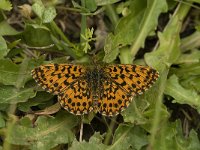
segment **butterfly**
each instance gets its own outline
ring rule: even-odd
[[[101,65],[91,66],[68,64],[49,64],[47,65],[42,65],[32,70],[32,75],[36,82],[45,90],[58,96],[58,100],[62,107],[71,113],[76,115],[80,115],[87,114],[92,111],[101,113],[102,115],[109,116],[113,116],[118,114],[128,107],[134,96],[141,94],[152,86],[154,82],[158,79],[159,75],[158,71],[152,68],[147,66],[133,65],[129,64],[125,65],[124,64],[108,65]]]

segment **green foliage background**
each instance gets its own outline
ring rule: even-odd
[[[121,150],[131,149],[136,150],[165,150],[169,149],[178,150],[200,150],[200,50],[200,13],[199,0],[176,1],[172,0],[100,0],[44,1],[36,0],[31,3],[13,2],[5,0],[1,0],[0,5],[1,12],[0,17],[0,134],[1,138],[0,149],[7,150],[16,149],[47,150],[52,149],[56,150],[67,149],[73,150],[90,149],[94,150],[98,149]],[[158,70],[160,74],[160,78],[153,87],[144,94],[134,98],[133,102],[121,115],[111,118],[105,118],[99,115],[91,114],[82,117],[73,115],[59,108],[56,102],[56,96],[47,93],[37,86],[30,74],[33,68],[42,64],[55,63],[87,63],[92,59],[90,54],[96,52],[95,59],[108,63],[137,64],[148,65]],[[69,29],[65,32],[58,25],[60,21],[68,28],[67,24],[74,26],[73,22],[66,22],[65,17],[76,16],[79,27],[74,31]],[[93,21],[94,29],[91,24],[87,25],[89,21]]]

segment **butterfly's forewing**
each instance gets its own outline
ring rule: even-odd
[[[135,95],[141,94],[152,86],[153,83],[158,79],[159,75],[159,74],[156,70],[152,68],[147,66],[133,65],[109,65],[109,66],[105,68],[105,71],[111,79],[112,81],[116,83],[126,91],[134,96]]]
[[[82,76],[85,72],[86,71],[85,68],[79,65],[65,64],[50,64],[46,65],[42,65],[32,70],[32,75],[33,77],[40,86],[47,91],[51,93],[58,94],[67,88]]]

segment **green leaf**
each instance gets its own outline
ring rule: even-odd
[[[10,1],[6,0],[1,0],[0,5],[0,9],[10,11],[12,8],[12,3],[11,5]]]
[[[43,4],[40,0],[37,1],[37,2],[32,5],[32,9],[35,14],[41,19],[42,19],[43,14],[45,10],[45,8]]]
[[[79,142],[76,140],[73,141],[72,146],[68,149],[71,150],[103,150],[107,148],[109,146],[102,144],[103,139],[102,135],[99,134],[101,133],[94,133],[94,135],[90,138],[89,142],[84,141],[80,142]]]
[[[32,98],[25,102],[21,103],[18,104],[18,109],[22,111],[27,112],[30,110],[30,107],[40,105],[38,104],[42,104],[51,99],[53,96],[52,94],[45,92],[41,91],[43,92],[37,92],[36,96],[33,98]]]
[[[1,112],[0,114],[0,128],[1,128],[5,127],[6,123],[3,115],[2,114]]]
[[[28,59],[24,59],[22,63],[19,65],[14,64],[13,62],[7,59],[0,59],[0,83],[4,84],[5,85],[13,85],[18,88],[23,87],[26,82],[30,79],[31,75],[30,71],[33,67],[33,60],[31,60],[27,58]]]
[[[110,149],[119,150],[125,150],[130,149],[139,150],[143,147],[148,144],[147,133],[146,134],[145,130],[138,126],[134,126],[122,125],[121,123],[117,129],[114,136],[113,143],[110,147]]]
[[[154,66],[155,68],[159,68],[159,70],[163,70],[165,68],[163,67],[169,66],[175,62],[179,58],[180,54],[180,46],[179,48],[180,43],[180,39],[179,35],[180,29],[179,18],[176,16],[175,15],[172,22],[171,22],[163,33],[158,33],[159,38],[160,42],[160,47],[155,51],[154,52],[145,54],[145,59],[148,65],[150,66]]]
[[[187,54],[182,54],[179,58],[175,63],[177,64],[190,63],[196,63],[200,62],[200,51],[198,50],[192,50],[191,53]]]
[[[145,112],[145,111],[149,106],[150,105],[148,101],[143,98],[144,96],[145,98],[145,95],[141,95],[143,96],[135,97],[134,96],[133,101],[126,110],[122,112],[123,118],[124,118],[124,122],[132,123],[143,124],[147,123],[147,118],[145,118],[143,113]]]
[[[20,33],[21,32],[16,31],[13,27],[9,25],[7,21],[4,21],[0,22],[0,35],[4,36],[7,35],[16,35]]]
[[[22,35],[23,36],[23,40],[25,41],[27,45],[32,46],[38,47],[51,45],[53,43],[51,38],[51,34],[49,30],[46,26],[42,25],[32,24],[26,24],[25,30]]]
[[[200,42],[200,31],[196,30],[198,31],[196,31],[189,36],[187,36],[181,40],[181,50],[184,52],[188,50],[195,49],[193,48],[198,48],[200,45],[199,40]]]
[[[155,141],[155,145],[153,145],[152,149],[156,150],[160,150],[161,146],[163,150],[173,149],[174,150],[195,150],[199,149],[200,143],[198,139],[197,133],[193,130],[191,130],[191,131],[188,138],[183,136],[182,129],[180,121],[175,121],[177,122],[167,122],[165,123],[157,134],[157,140]]]
[[[178,58],[180,55],[180,34],[183,22],[182,22],[185,18],[190,10],[190,6],[182,4],[177,9],[173,15],[170,19],[162,34],[160,32],[159,35],[159,47],[154,51],[145,55],[145,59],[147,64],[155,68],[159,71],[160,75],[160,79],[159,80],[157,90],[158,88],[157,93],[154,99],[155,103],[154,111],[151,129],[150,131],[151,133],[150,140],[150,144],[152,147],[155,143],[157,139],[157,132],[159,127],[160,129],[160,121],[164,118],[161,114],[162,107],[163,95],[165,89],[167,77],[168,76],[169,68]],[[167,118],[162,121],[163,125],[167,119]]]
[[[0,97],[1,95],[0,103],[4,103],[15,104],[20,102],[24,102],[28,100],[30,98],[34,97],[35,95],[35,93],[33,89],[31,88],[18,89],[12,86],[10,86],[0,85]]]
[[[109,34],[106,39],[105,41],[104,52],[105,50],[105,55],[103,59],[104,62],[109,63],[116,59],[116,58],[119,53],[119,49],[115,44],[113,41],[112,43],[114,36],[113,34]]]
[[[136,1],[131,1],[130,8],[131,13],[127,16],[122,18],[119,22],[114,32],[114,36],[110,40],[110,35],[108,35],[108,39],[106,43],[105,44],[105,51],[107,51],[107,55],[105,57],[113,58],[112,59],[105,62],[110,62],[112,61],[117,57],[107,56],[111,51],[116,51],[115,53],[119,53],[114,49],[112,45],[116,45],[114,46],[118,48],[121,46],[133,45],[131,49],[131,53],[134,57],[140,47],[143,47],[146,38],[150,32],[154,30],[157,25],[158,20],[158,16],[167,9],[167,5],[165,0],[147,0],[149,1],[143,0],[134,0]]]
[[[147,3],[147,10],[146,8],[142,19],[139,24],[139,26],[134,39],[133,38],[133,43],[131,48],[131,52],[134,57],[138,51],[140,47],[144,47],[144,43],[146,38],[149,34],[151,31],[155,30],[156,25],[157,27],[158,19],[159,15],[163,12],[166,12],[167,10],[167,4],[165,0],[148,0]]]
[[[42,22],[45,23],[49,23],[53,21],[53,20],[56,16],[56,11],[54,7],[50,7],[46,8],[43,14],[42,18]]]
[[[60,144],[66,144],[72,142],[75,137],[74,138],[74,133],[72,132],[72,128],[77,125],[77,117],[68,113],[64,112],[60,112],[54,117],[56,118],[44,116],[39,116],[36,122],[35,123],[35,127],[28,127],[18,124],[14,124],[12,130],[13,131],[8,133],[11,133],[7,136],[6,141],[12,144],[19,145],[25,145],[30,148],[29,149],[33,150],[37,150],[39,149],[44,150],[48,150],[53,148]]]
[[[196,91],[189,89],[183,88],[178,82],[178,77],[175,75],[173,75],[168,79],[167,84],[165,90],[165,94],[169,95],[174,98],[173,102],[176,103],[184,104],[188,104],[198,110],[199,113],[200,111],[200,97],[196,92]]]
[[[38,1],[32,5],[32,9],[36,14],[42,21],[44,23],[49,23],[53,21],[53,20],[56,16],[56,11],[54,7],[47,7],[46,9],[41,1]]]
[[[97,9],[97,5],[95,1],[96,0],[88,0],[86,1],[85,2],[86,8],[93,12],[94,11]]]
[[[198,134],[193,130],[191,130],[189,136],[187,140],[188,141],[188,145],[187,150],[195,150],[199,149],[200,145],[200,141],[198,137]]]
[[[0,46],[1,44],[0,49],[0,59],[4,58],[4,56],[6,56],[9,51],[7,47],[7,46],[6,42],[2,36],[0,36]]]
[[[107,5],[116,3],[120,1],[121,0],[95,0],[96,4],[99,6]]]

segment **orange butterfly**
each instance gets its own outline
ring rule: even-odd
[[[62,107],[63,107],[71,113],[76,115],[80,115],[87,114],[92,111],[99,112],[103,115],[110,116],[116,115],[128,107],[134,96],[141,94],[152,86],[152,84],[159,78],[159,73],[154,69],[147,66],[131,65],[115,65],[99,66],[101,65],[87,67],[83,65],[65,64],[50,64],[40,66],[32,71],[32,76],[40,86],[47,91],[54,94],[58,95],[58,99]]]

